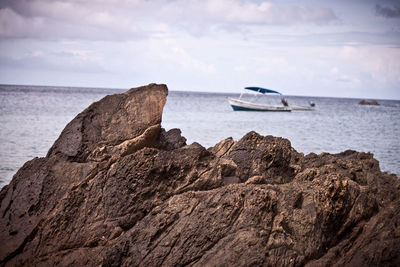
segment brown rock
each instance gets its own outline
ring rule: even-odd
[[[145,87],[134,88],[123,94],[108,96],[90,106],[68,124],[50,150],[46,158],[35,159],[25,164],[17,173],[10,184],[1,190],[0,225],[0,239],[4,245],[0,245],[0,260],[5,261],[13,257],[24,249],[26,245],[30,244],[44,220],[52,212],[56,212],[54,208],[64,198],[73,193],[72,191],[80,186],[84,186],[96,175],[109,167],[108,159],[134,150],[135,146],[139,149],[144,146],[156,145],[159,133],[162,111],[168,91],[165,85],[151,84]],[[130,140],[137,140],[123,147]]]
[[[379,105],[379,103],[375,100],[367,101],[363,99],[364,100],[362,100],[358,103],[361,105]]]
[[[50,149],[47,156],[50,157],[56,154],[60,153],[70,157],[77,161],[84,162],[93,151],[98,152],[99,147],[111,146],[115,146],[142,135],[149,126],[160,125],[161,121],[162,111],[165,104],[168,91],[165,85],[151,84],[145,87],[133,88],[122,94],[107,96],[100,101],[94,103],[87,108],[68,124],[54,144]]]
[[[27,162],[0,193],[0,262],[6,266],[22,265],[99,266],[231,266],[317,266],[340,265],[348,266],[387,265],[400,265],[400,182],[396,176],[381,172],[378,163],[371,154],[348,151],[338,154],[310,154],[306,156],[294,150],[288,140],[250,132],[237,142],[229,137],[208,150],[196,143],[188,145],[178,129],[167,131],[160,129],[161,114],[167,92],[165,86],[152,84],[121,95],[109,96],[89,107],[69,124],[49,152],[47,157]],[[119,103],[118,107],[109,107],[110,103]],[[152,107],[137,104],[147,102]]]

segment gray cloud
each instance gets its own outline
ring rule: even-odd
[[[326,24],[337,19],[332,9],[315,6],[276,4],[268,1],[234,0],[195,0],[191,1],[181,0],[156,0],[152,1],[142,0],[94,0],[90,1],[76,0],[63,1],[59,0],[2,0],[0,4],[0,38],[24,38],[57,39],[120,40],[132,40],[146,38],[175,31],[185,32],[194,35],[200,35],[213,31],[241,31],[249,26],[313,24]]]
[[[378,16],[382,16],[388,18],[400,18],[400,5],[391,7],[385,7],[378,4],[375,7],[376,15]]]
[[[57,40],[64,39],[97,40],[113,40],[117,41],[126,40],[133,40],[146,38],[147,32],[141,29],[138,25],[129,13],[130,10],[125,9],[123,5],[111,5],[112,1],[102,0],[85,1],[77,0],[66,1],[34,0],[29,1],[25,0],[6,1],[6,0],[1,2],[0,7],[0,38],[28,38]],[[130,8],[134,7],[130,4]],[[125,0],[124,3],[130,0]]]
[[[269,46],[273,46],[277,47],[285,45],[294,47],[299,46],[311,46],[316,44],[324,46],[362,46],[375,45],[391,47],[395,48],[400,46],[399,32],[385,31],[386,32],[339,32],[317,33],[303,33],[294,35],[292,34],[248,34],[249,38],[257,40],[261,42],[267,42]]]

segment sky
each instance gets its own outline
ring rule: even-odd
[[[341,0],[323,1],[317,0],[281,1],[244,0],[4,0],[0,0],[0,84],[15,84],[118,88],[131,88],[155,82],[168,84],[169,90],[238,93],[246,86],[257,86],[274,89],[288,95],[320,96],[389,99],[400,99],[400,0]]]

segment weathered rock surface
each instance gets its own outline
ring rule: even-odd
[[[107,96],[100,101],[94,103],[81,113],[68,124],[49,151],[47,157],[53,156],[57,154],[62,154],[71,158],[75,161],[84,162],[88,160],[102,160],[102,156],[108,156],[114,154],[126,153],[132,145],[138,147],[151,146],[159,136],[162,111],[165,104],[168,91],[167,87],[164,85],[151,84],[146,87],[134,88],[122,94]],[[121,153],[115,153],[115,149]]]
[[[347,266],[400,265],[400,182],[396,176],[381,172],[378,163],[371,154],[348,151],[338,154],[310,154],[306,156],[294,150],[288,140],[250,132],[237,142],[229,138],[208,149],[196,143],[188,145],[178,129],[167,131],[161,129],[161,116],[167,93],[166,86],[152,84],[145,87],[132,89],[124,94],[109,96],[89,107],[68,124],[45,158],[35,158],[24,165],[0,194],[0,260],[2,265],[121,266],[297,266],[301,265],[316,266],[342,265]]]

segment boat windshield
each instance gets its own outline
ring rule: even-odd
[[[282,95],[278,94],[262,94],[255,92],[250,92],[252,91],[248,92],[244,92],[240,95],[239,100],[256,104],[269,105],[278,106],[282,106],[281,99],[282,99]]]

